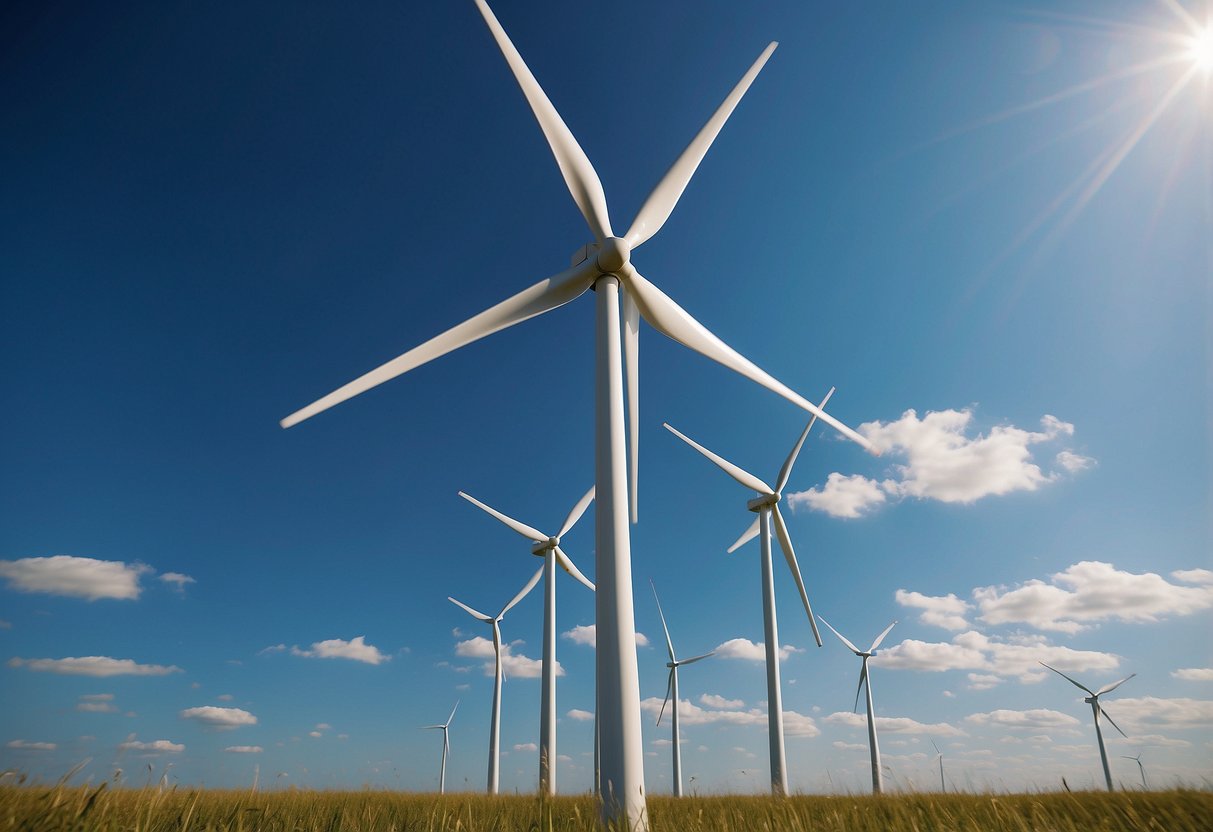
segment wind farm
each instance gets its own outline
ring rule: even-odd
[[[1127,4],[1064,0],[1045,9],[981,3],[925,7],[704,3],[691,10],[627,1],[537,6],[510,0],[358,7],[173,7],[141,0],[118,8],[11,8],[5,15],[1,305],[6,381],[0,526],[0,803],[22,828],[705,829],[976,827],[1201,829],[1212,811],[1213,671],[1204,648],[1213,613],[1207,326],[1213,228],[1212,6],[1204,0]],[[849,636],[896,619],[867,649]]]

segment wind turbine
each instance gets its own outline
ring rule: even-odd
[[[501,610],[496,616],[489,616],[474,609],[452,597],[448,596],[448,600],[478,619],[491,625],[495,659],[494,680],[494,690],[492,704],[489,751],[487,789],[490,794],[497,794],[499,783],[499,755],[500,705],[503,676],[501,633],[499,623],[508,611],[519,602],[530,592],[545,570],[541,566],[526,584]]]
[[[946,785],[944,776],[943,753],[932,738],[931,742],[937,753],[937,757],[939,765],[941,784],[941,793],[946,793]]]
[[[603,804],[604,820],[626,820],[629,829],[647,828],[631,572],[623,380],[626,365],[631,450],[631,514],[635,522],[638,449],[638,329],[641,316],[663,334],[763,386],[821,418],[853,440],[877,453],[865,438],[824,412],[725,344],[638,272],[630,261],[631,252],[657,233],[667,220],[712,142],[776,47],[770,43],[653,190],[623,238],[614,236],[603,189],[595,170],[484,0],[475,2],[538,121],[573,198],[596,240],[582,247],[569,269],[543,280],[352,381],[282,420],[286,428],[460,347],[572,301],[592,287],[596,290],[596,459],[597,674],[602,742],[599,792],[612,798]]]
[[[1119,755],[1123,758],[1133,760],[1138,764],[1142,780],[1143,790],[1148,790],[1144,767],[1141,761],[1141,755],[1140,752],[1137,756]]]
[[[460,702],[457,700],[456,704],[453,708],[446,722],[442,724],[424,726],[424,729],[440,729],[443,733],[443,749],[441,761],[440,778],[440,794],[445,793],[445,775],[446,763],[449,750],[449,740],[448,733],[449,727]]]
[[[569,512],[559,532],[554,536],[549,536],[490,507],[461,491],[459,495],[491,515],[516,532],[533,542],[531,553],[545,559],[540,571],[545,577],[545,598],[541,701],[540,770],[539,781],[541,794],[555,795],[556,725],[555,655],[556,647],[555,599],[555,566],[558,562],[562,568],[592,591],[596,588],[577,568],[560,547],[560,539],[568,533],[586,511],[595,494],[595,488],[591,487]]]
[[[1099,702],[1099,697],[1112,691],[1136,675],[1135,673],[1116,682],[1105,686],[1097,692],[1093,692],[1088,688],[1060,671],[1042,662],[1038,663],[1061,676],[1085,692],[1091,694],[1082,701],[1091,705],[1093,714],[1096,736],[1107,787],[1112,792],[1114,788],[1104,742],[1100,721],[1101,715],[1107,718],[1108,722],[1123,736],[1128,737],[1104,710]]]
[[[873,788],[874,794],[881,794],[883,786],[883,776],[880,761],[880,756],[875,726],[875,719],[868,664],[869,660],[881,643],[898,621],[891,623],[873,642],[867,651],[862,651],[830,625],[821,617],[822,622],[840,639],[845,646],[862,659],[862,667],[858,685],[854,709],[857,709],[860,691],[866,689],[866,705]]]
[[[667,429],[705,456],[740,484],[757,492],[759,496],[747,502],[747,508],[758,515],[752,524],[727,551],[731,553],[761,532],[761,565],[768,700],[768,729],[771,785],[773,793],[783,795],[788,794],[778,647],[778,632],[774,591],[771,549],[771,522],[772,516],[780,545],[797,586],[818,646],[822,643],[789,535],[778,506],[798,455],[816,420],[815,414],[807,424],[779,472],[774,488],[690,439],[666,423]],[[819,407],[823,409],[834,391],[832,387]]]
[[[657,722],[659,726],[667,703],[672,699],[674,703],[671,720],[672,732],[673,767],[672,771],[674,796],[679,797],[683,796],[681,776],[680,736],[679,731],[679,704],[678,667],[691,664],[711,656],[715,651],[684,660],[677,660],[661,606],[652,580],[650,580],[666,640],[669,660],[666,665],[669,669],[667,692]]]

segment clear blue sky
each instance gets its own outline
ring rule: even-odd
[[[524,541],[455,496],[460,488],[536,527],[552,531],[593,480],[591,298],[452,354],[286,432],[277,420],[333,388],[566,265],[589,236],[519,91],[472,2],[430,4],[224,6],[24,4],[0,11],[0,362],[7,392],[0,421],[0,765],[53,778],[87,757],[86,775],[144,780],[147,765],[193,785],[281,784],[435,789],[441,738],[418,727],[443,720],[457,699],[448,784],[483,787],[491,684],[472,638],[489,634],[445,598],[498,609],[538,566]],[[888,449],[880,460],[817,428],[791,480],[789,522],[816,610],[858,643],[900,619],[872,668],[891,784],[926,787],[935,782],[934,739],[957,788],[1093,785],[1099,776],[1089,712],[1074,688],[1033,663],[1043,658],[1094,687],[1137,672],[1107,703],[1132,740],[1110,743],[1116,777],[1135,783],[1138,751],[1154,783],[1208,781],[1213,738],[1211,406],[1213,330],[1213,81],[1186,57],[1179,7],[1204,20],[1203,3],[999,3],[526,3],[498,0],[493,8],[600,173],[617,227],[625,226],[659,177],[769,40],[781,44],[713,147],[664,230],[633,257],[642,272],[730,344],[810,399],[837,385],[830,411]],[[772,478],[805,421],[792,405],[643,328],[640,522],[632,536],[642,697],[661,703],[666,662],[647,579],[656,581],[678,650],[689,655],[734,643],[684,673],[684,771],[703,792],[766,789],[765,674],[741,641],[762,642],[757,544],[723,553],[749,521],[745,492],[660,427],[664,420],[762,478]],[[832,637],[818,650],[785,568],[776,564],[782,642],[795,648],[783,666],[791,786],[799,791],[866,790],[865,731],[847,721],[859,665]],[[539,656],[541,602],[536,593],[503,621],[516,669],[505,684],[502,789],[535,788],[539,685],[525,660]],[[593,650],[567,636],[559,641],[560,790],[590,788],[591,724],[568,712],[593,710]],[[669,789],[669,747],[648,702],[645,727],[649,790]],[[557,590],[560,632],[594,623],[591,593],[568,579]],[[592,513],[567,539],[567,552],[592,576]]]

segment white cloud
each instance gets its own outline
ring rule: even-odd
[[[765,661],[765,643],[756,643],[744,638],[735,638],[722,643],[714,649],[716,657],[724,659],[734,659],[752,661]],[[792,653],[803,652],[803,648],[797,648],[791,645],[783,645],[778,652],[780,660],[786,660]]]
[[[542,674],[542,660],[530,658],[522,654],[514,652],[514,646],[521,643],[502,644],[502,664],[504,675],[513,678],[539,678]],[[485,659],[482,666],[485,676],[493,676],[495,672],[495,655],[492,641],[483,637],[477,636],[470,639],[458,642],[455,649],[456,655],[467,658]],[[555,660],[555,673],[557,677],[565,675],[559,660]]]
[[[856,518],[862,516],[877,506],[887,501],[886,494],[880,483],[857,474],[848,476],[837,472],[829,473],[825,485],[800,492],[795,492],[787,494],[787,503],[793,510],[803,505],[812,510],[824,512],[832,516],[842,518]]]
[[[737,699],[729,699],[713,694],[702,694],[699,701],[704,705],[710,708],[732,710],[743,708],[745,704],[743,700]]]
[[[228,753],[239,753],[243,754],[250,753],[262,753],[264,749],[260,746],[250,746],[245,745],[241,746],[230,746],[225,748],[224,751]]]
[[[180,667],[149,664],[139,664],[130,659],[118,659],[100,656],[68,657],[60,659],[41,658],[35,659],[11,658],[7,664],[11,667],[25,667],[33,671],[48,672],[64,675],[81,675],[97,677],[105,677],[121,675],[158,676],[182,672]]]
[[[1063,450],[1056,455],[1055,462],[1067,471],[1071,473],[1075,473],[1093,467],[1098,462],[1093,458],[1074,453],[1068,450]]]
[[[238,727],[257,724],[257,717],[247,711],[237,708],[228,708],[212,706],[203,706],[182,710],[179,715],[181,718],[195,720],[207,727],[219,730],[230,730]]]
[[[513,750],[517,751],[534,752],[538,750],[537,744],[533,742],[514,744]]]
[[[1101,702],[1117,723],[1130,734],[1144,733],[1145,729],[1171,730],[1213,727],[1213,701],[1187,698],[1170,698],[1143,697],[1139,698],[1118,698],[1105,703],[1101,698]]]
[[[964,615],[971,609],[971,605],[951,593],[944,596],[930,596],[914,591],[899,589],[895,592],[895,601],[902,606],[924,610],[918,619],[922,623],[954,631],[967,630],[970,626]]]
[[[700,708],[689,700],[682,700],[678,703],[680,723],[684,726],[707,724],[749,725],[767,726],[767,716],[766,712],[756,708],[745,710],[716,710]],[[785,735],[796,737],[817,737],[820,732],[812,718],[790,710],[783,710]],[[641,709],[656,717],[662,710],[663,698],[651,697],[641,701]]]
[[[1213,571],[1199,568],[1188,570],[1175,570],[1170,573],[1172,577],[1185,583],[1204,584],[1213,584]]]
[[[83,701],[99,701],[104,702],[113,701],[114,697],[113,693],[103,693],[99,694],[90,694],[80,695],[78,698]]]
[[[877,731],[883,733],[926,734],[938,736],[961,736],[965,733],[948,723],[925,724],[907,717],[882,717],[876,716],[875,723]],[[826,717],[824,722],[854,728],[866,728],[867,722],[866,715],[850,712],[836,712]]]
[[[845,751],[860,751],[867,752],[868,748],[866,745],[857,743],[848,743],[840,741],[835,741],[831,744],[834,748]]]
[[[159,575],[159,580],[166,583],[173,584],[175,589],[179,592],[183,592],[186,584],[197,583],[193,577],[181,573],[173,572],[167,572]]]
[[[595,718],[593,713],[582,709],[571,709],[567,712],[567,716],[575,721],[591,721]]]
[[[1179,748],[1190,747],[1191,743],[1185,740],[1170,738],[1157,734],[1135,735],[1126,739],[1117,734],[1109,738],[1111,741],[1137,747],[1174,747]]]
[[[575,643],[592,647],[596,647],[596,625],[578,625],[563,633],[562,637]],[[647,647],[650,643],[648,638],[641,631],[635,631],[635,638],[637,647]]]
[[[992,586],[974,589],[973,594],[981,613],[981,620],[991,624],[1024,623],[1039,629],[1075,633],[1099,621],[1153,622],[1169,615],[1185,615],[1213,607],[1213,584],[1182,586],[1170,583],[1155,573],[1135,573],[1118,570],[1111,564],[1097,561],[1082,561],[1050,577],[1050,583],[1033,579],[1013,589]],[[1204,570],[1188,570],[1185,575]],[[1193,577],[1180,578],[1192,583]]]
[[[129,600],[138,599],[141,590],[139,576],[151,570],[144,564],[131,564],[65,555],[56,556],[23,558],[14,561],[0,560],[0,576],[8,580],[10,588],[24,592],[52,594],[96,600],[105,598]]]
[[[76,704],[75,709],[80,712],[91,713],[115,713],[119,710],[113,703],[102,701],[81,701]]]
[[[968,673],[967,678],[969,683],[967,688],[976,691],[988,690],[1002,683],[1004,679],[998,675],[988,674]]]
[[[178,753],[185,750],[185,745],[172,742],[168,740],[158,740],[146,742],[131,739],[117,745],[119,749],[155,753],[169,752],[170,753]]]
[[[1054,710],[1044,709],[1014,710],[1000,709],[989,712],[972,714],[966,717],[964,721],[981,726],[998,726],[1012,728],[1020,728],[1039,731],[1045,729],[1068,728],[1079,725],[1081,721],[1071,716]]]
[[[909,639],[879,652],[872,660],[873,665],[886,669],[910,670],[936,672],[963,670],[1006,677],[1015,677],[1022,683],[1034,683],[1043,680],[1049,672],[1038,663],[1043,661],[1063,671],[1104,671],[1117,669],[1121,657],[1108,653],[1075,650],[1067,647],[1049,644],[1044,636],[1022,635],[1001,639],[973,631],[955,635],[949,643],[932,643]]]
[[[1182,668],[1170,673],[1172,677],[1180,680],[1191,681],[1213,681],[1213,668]]]
[[[346,659],[376,665],[388,661],[391,657],[383,653],[377,648],[365,642],[365,636],[358,636],[349,641],[341,639],[331,639],[313,643],[307,651],[294,645],[290,651],[292,655],[311,658],[338,659]],[[267,648],[263,653],[272,649]]]
[[[235,698],[230,694],[221,694],[216,697],[218,701],[231,701]]]
[[[312,730],[307,735],[313,738],[319,738],[323,736],[323,732],[316,730]]]
[[[15,739],[6,743],[6,747],[14,749],[32,750],[41,751],[54,750],[58,747],[56,743],[42,742],[32,742],[19,739]]]

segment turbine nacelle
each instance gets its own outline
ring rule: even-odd
[[[624,239],[616,237],[608,237],[599,244],[596,259],[597,266],[604,274],[617,273],[629,263],[631,247]]]
[[[781,493],[777,491],[769,494],[761,494],[747,502],[747,509],[752,512],[759,513],[762,509],[775,506],[781,499]]]
[[[560,536],[549,536],[547,540],[534,543],[532,547],[532,554],[538,557],[544,557],[549,551],[553,551],[559,546],[560,540]]]

